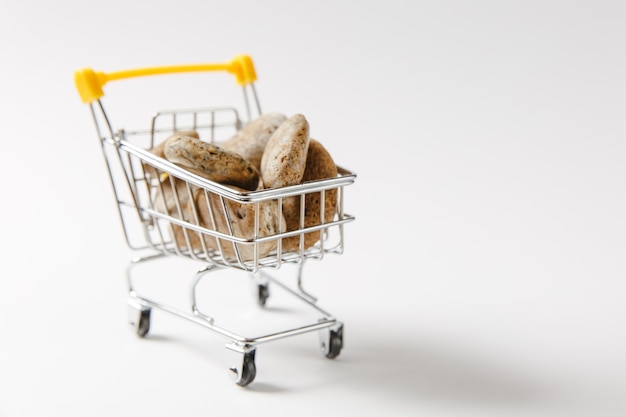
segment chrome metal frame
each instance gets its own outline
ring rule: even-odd
[[[327,311],[318,306],[316,297],[304,290],[302,272],[305,262],[310,259],[320,260],[327,254],[343,252],[345,224],[354,220],[353,216],[344,212],[344,188],[355,181],[356,174],[340,167],[337,177],[280,188],[244,192],[210,181],[185,170],[155,155],[147,150],[153,147],[157,138],[181,129],[205,130],[213,143],[218,129],[230,129],[234,134],[243,124],[236,109],[228,107],[163,111],[155,114],[149,129],[131,131],[114,129],[100,99],[89,105],[113,189],[126,243],[132,251],[149,251],[147,255],[135,257],[127,268],[128,302],[133,312],[139,314],[130,320],[138,334],[143,336],[148,332],[150,309],[158,309],[195,323],[230,340],[229,349],[242,355],[242,362],[231,369],[238,384],[246,385],[254,379],[254,355],[257,345],[283,338],[320,330],[322,347],[326,356],[335,357],[342,344],[328,337],[341,335],[342,323]],[[232,268],[244,271],[254,278],[258,285],[271,285],[280,288],[309,306],[319,314],[315,321],[278,332],[250,337],[237,334],[217,325],[212,317],[199,310],[196,300],[197,285],[207,274],[225,268]],[[136,290],[131,273],[136,265],[168,256],[176,256],[202,262],[202,266],[192,280],[189,310],[165,304],[141,294]],[[269,236],[260,236],[260,206],[262,202],[275,201],[282,217],[282,202],[288,198],[300,198],[301,218],[300,230],[284,231],[279,223],[277,233]],[[254,236],[250,238],[235,235],[227,203],[254,206]],[[194,203],[192,220],[183,215],[182,199],[193,199],[193,193],[199,191],[205,197],[213,227],[201,223]],[[321,224],[304,228],[305,196],[311,193],[319,193]],[[296,287],[289,286],[267,273],[267,269],[278,269],[286,263],[299,266]],[[337,194],[337,212],[332,221],[324,223],[324,210],[325,194],[334,190]],[[171,209],[159,206],[158,195],[164,195],[164,185],[171,186],[175,207]],[[282,238],[300,236],[299,250],[283,251]],[[319,231],[320,241],[311,248],[304,248],[304,234]],[[260,244],[276,241],[276,249],[265,255],[260,255]],[[247,88],[243,90],[248,123],[253,118]],[[254,85],[249,85],[257,115],[262,114]],[[215,219],[219,215],[225,216],[228,230],[217,230]],[[253,247],[253,257],[244,257],[239,250],[243,247]],[[213,210],[209,198],[217,198],[220,203],[220,210]],[[190,243],[192,237],[199,237],[202,248],[195,247]],[[206,238],[214,239],[218,247],[210,249],[206,244]],[[174,238],[175,230],[183,230],[184,241]],[[226,245],[232,245],[235,256],[226,256]],[[137,145],[135,138],[144,137],[144,146]],[[216,120],[226,115],[227,123]],[[181,126],[181,118],[187,120]],[[165,120],[167,124],[165,128],[161,126]]]

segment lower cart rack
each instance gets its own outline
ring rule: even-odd
[[[204,266],[193,277],[190,290],[190,308],[186,310],[146,297],[135,288],[133,276],[134,268],[142,263],[160,259],[161,255],[133,259],[127,270],[129,322],[138,336],[145,337],[150,332],[153,309],[163,311],[201,326],[229,340],[225,347],[238,354],[239,360],[229,368],[234,381],[241,386],[245,386],[254,381],[256,374],[255,354],[258,345],[285,338],[318,331],[321,353],[331,360],[339,355],[343,347],[343,323],[317,304],[317,298],[304,290],[302,280],[303,264],[298,265],[297,285],[290,286],[273,276],[262,271],[250,275],[256,288],[256,296],[259,307],[264,308],[270,295],[270,288],[276,288],[319,314],[317,320],[305,323],[279,331],[252,337],[242,335],[220,326],[213,317],[200,310],[196,301],[198,285],[204,277],[213,272],[218,273],[224,267],[216,266]]]

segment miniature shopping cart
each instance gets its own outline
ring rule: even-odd
[[[322,351],[329,359],[338,356],[343,346],[343,324],[319,306],[316,299],[303,288],[302,270],[306,260],[322,260],[327,254],[342,254],[344,246],[344,225],[355,218],[344,212],[344,188],[355,181],[356,175],[340,166],[336,177],[286,187],[253,191],[242,191],[203,178],[172,163],[149,150],[176,131],[191,130],[198,132],[203,140],[214,142],[233,135],[255,116],[262,114],[254,84],[256,74],[251,58],[246,55],[241,55],[226,63],[157,67],[106,73],[83,69],[75,73],[76,86],[83,102],[89,105],[112,185],[127,245],[138,254],[130,263],[127,273],[129,293],[130,323],[141,338],[149,333],[152,308],[164,311],[202,326],[229,339],[228,348],[236,353],[238,363],[229,369],[236,383],[244,387],[252,382],[256,376],[255,353],[258,344],[310,332],[319,332]],[[224,71],[233,75],[242,88],[246,119],[242,119],[236,107],[208,107],[156,112],[148,125],[137,130],[121,129],[114,125],[103,105],[103,86],[110,81],[157,74],[200,72]],[[252,278],[258,304],[263,307],[268,299],[270,286],[283,290],[316,314],[315,320],[279,331],[252,337],[243,336],[218,325],[215,319],[200,308],[196,296],[199,283],[208,273],[227,270],[241,271]],[[190,279],[191,305],[181,308],[141,295],[135,286],[132,272],[136,265],[169,257],[197,261],[200,267]],[[305,217],[307,196],[317,195],[320,202],[320,224],[306,226],[302,220],[298,229],[287,231],[279,224],[274,234],[259,234],[261,206],[273,201],[280,212],[284,201],[296,199],[300,202],[301,220]],[[252,236],[240,236],[229,224],[238,211],[232,207],[246,207],[253,210],[254,223]],[[273,272],[285,265],[292,265],[297,272],[291,283],[276,278]],[[336,210],[330,222],[323,216],[325,197],[330,193],[336,195]],[[296,237],[300,243],[296,250],[286,250],[281,243],[283,239]],[[304,246],[304,235],[317,232],[321,238],[312,246]],[[170,204],[163,204],[162,198],[166,189],[170,190]],[[260,249],[273,242],[273,249],[268,253]],[[220,215],[225,220],[226,228],[217,226]],[[188,204],[199,199],[206,204]],[[200,221],[201,217],[212,219],[209,223]],[[191,213],[185,211],[185,204],[191,207]]]

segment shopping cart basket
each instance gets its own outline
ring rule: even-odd
[[[81,98],[89,107],[105,159],[126,241],[130,249],[138,254],[130,263],[127,272],[129,306],[131,314],[130,322],[137,334],[143,338],[149,332],[152,308],[164,311],[198,324],[229,339],[227,348],[237,353],[238,363],[230,369],[236,383],[242,386],[252,383],[256,374],[255,356],[257,344],[315,331],[319,332],[322,351],[329,358],[337,357],[343,346],[343,323],[318,305],[317,299],[304,290],[302,275],[303,265],[310,259],[322,260],[326,254],[342,254],[344,245],[344,225],[355,218],[344,212],[344,188],[355,181],[356,175],[340,166],[336,177],[281,188],[243,191],[200,177],[154,154],[150,149],[175,132],[190,130],[199,132],[203,140],[212,142],[234,134],[257,115],[262,114],[254,84],[256,74],[252,60],[248,55],[239,55],[227,63],[156,67],[106,73],[83,69],[75,72],[75,83]],[[115,128],[103,105],[103,86],[112,81],[149,75],[196,72],[225,71],[235,76],[237,83],[242,87],[246,118],[244,122],[236,107],[215,107],[155,112],[149,125],[137,130]],[[258,305],[264,306],[269,295],[270,284],[286,292],[315,312],[316,320],[275,332],[253,337],[243,336],[218,325],[213,317],[201,311],[196,300],[198,284],[207,273],[225,269],[240,270],[252,277],[256,288]],[[133,283],[132,272],[135,266],[144,262],[173,256],[199,262],[200,267],[190,280],[191,302],[189,308],[181,308],[141,295]],[[288,199],[299,201],[301,217],[300,228],[288,231],[279,223],[272,234],[261,234],[261,212],[266,204],[275,204],[279,211]],[[230,226],[238,208],[247,208],[254,220],[251,234],[243,236]],[[320,204],[320,224],[305,225],[303,220],[309,196],[314,196]],[[290,264],[298,271],[290,284],[268,272]],[[330,222],[324,216],[326,196],[331,193],[336,196],[336,210]],[[284,238],[300,239],[297,249],[286,250],[282,244]],[[304,236],[316,232],[320,239],[312,246],[304,246]],[[165,205],[162,198],[167,191],[171,199]],[[272,243],[272,251],[264,250],[268,243]],[[202,223],[201,218],[211,219]]]

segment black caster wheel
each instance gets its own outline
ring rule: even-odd
[[[341,324],[334,328],[328,329],[323,336],[321,345],[322,351],[327,358],[332,359],[336,358],[340,353],[343,347],[343,325]]]
[[[256,350],[254,347],[250,348],[238,346],[234,344],[227,345],[228,348],[243,356],[239,356],[240,360],[239,365],[230,368],[231,374],[236,384],[242,387],[246,386],[253,382],[256,376],[255,354]]]
[[[241,378],[239,378],[236,382],[237,385],[244,387],[252,383],[256,376],[256,367],[254,359],[254,352],[250,355],[246,354],[244,357],[241,374]]]
[[[134,302],[129,302],[129,322],[132,327],[137,335],[142,338],[146,336],[149,332],[150,328],[151,316],[151,308],[146,306],[141,305]]]
[[[138,336],[143,338],[148,334],[150,329],[151,309],[141,309],[138,322],[136,326],[136,332]]]
[[[259,306],[265,306],[266,302],[269,297],[269,285],[267,284],[258,284],[258,295],[257,299]]]

